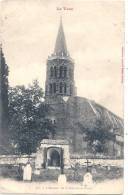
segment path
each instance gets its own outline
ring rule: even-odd
[[[64,193],[73,194],[95,194],[93,193],[102,194],[104,193],[109,194],[115,194],[122,193],[123,189],[123,179],[111,180],[105,182],[94,184],[93,188],[91,189],[87,189],[83,187],[81,183],[67,183],[66,187],[64,188],[59,187],[57,183],[58,182],[22,182],[6,179],[0,179],[0,195],[4,193],[10,193],[31,193],[38,194],[42,193],[47,194],[66,194]]]

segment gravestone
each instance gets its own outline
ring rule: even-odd
[[[91,188],[89,187],[92,187],[93,183],[92,174],[89,172],[88,172],[84,175],[83,182],[83,186]]]
[[[40,170],[36,169],[35,168],[34,174],[36,175],[40,175]]]
[[[96,168],[93,167],[91,170],[92,175],[93,174],[96,174],[97,172]]]
[[[109,172],[111,168],[108,164],[107,169]]]
[[[58,185],[62,187],[66,186],[67,180],[66,175],[64,174],[60,174],[58,178]]]
[[[24,165],[23,174],[23,180],[26,181],[31,181],[32,177],[32,168],[30,164],[31,163],[27,163],[25,167]]]

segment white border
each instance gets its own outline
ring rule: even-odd
[[[125,47],[124,60],[125,58],[124,63],[124,195],[128,195],[128,0],[125,0]]]

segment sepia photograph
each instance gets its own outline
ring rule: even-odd
[[[124,133],[123,120],[123,90],[124,74],[123,70],[124,50],[124,1],[120,0],[21,0],[1,0],[0,3],[0,194],[85,194],[123,194]]]

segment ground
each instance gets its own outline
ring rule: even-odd
[[[9,179],[1,178],[0,181],[0,194],[5,193],[27,193],[42,194],[40,193],[47,194],[66,194],[64,193],[73,194],[95,194],[93,193],[102,194],[122,194],[123,190],[123,179],[120,178],[120,179],[107,180],[103,182],[98,183],[94,183],[92,188],[88,189],[84,187],[83,187],[81,182],[68,182],[66,186],[64,187],[59,187],[57,181],[53,182],[29,182],[17,181]]]
[[[98,165],[100,166],[94,166],[88,169],[92,173],[94,181],[96,182],[100,182],[106,180],[118,179],[123,177],[123,168],[119,167],[109,166],[111,167],[105,167]],[[60,175],[60,170],[51,169],[41,169],[40,172],[40,176],[32,174],[32,180],[41,182],[42,181],[52,181],[57,180],[59,175]],[[67,179],[69,182],[78,181],[82,182],[84,176],[87,170],[86,167],[78,167],[78,168],[74,170],[73,168],[63,170],[66,175]],[[18,180],[20,180],[20,174],[18,166],[8,166],[2,165],[4,166],[0,166],[0,177],[8,178]]]
[[[74,171],[73,169],[63,170],[66,175],[67,179],[67,183],[65,187],[60,187],[57,182],[58,177],[60,174],[60,170],[48,170],[42,169],[41,172],[40,176],[34,175],[32,177],[33,181],[31,182],[25,182],[20,180],[19,176],[18,167],[13,167],[4,165],[4,167],[1,167],[0,172],[0,195],[3,193],[19,193],[17,192],[24,193],[31,193],[38,194],[42,193],[47,194],[66,194],[64,193],[73,194],[95,194],[93,193],[102,194],[104,193],[109,194],[121,194],[123,190],[123,168],[115,167],[104,167],[100,166],[91,168],[89,172],[92,172],[93,180],[93,186],[89,189],[85,188],[82,184],[83,180],[83,177],[86,172],[86,168],[78,168],[80,169]]]

